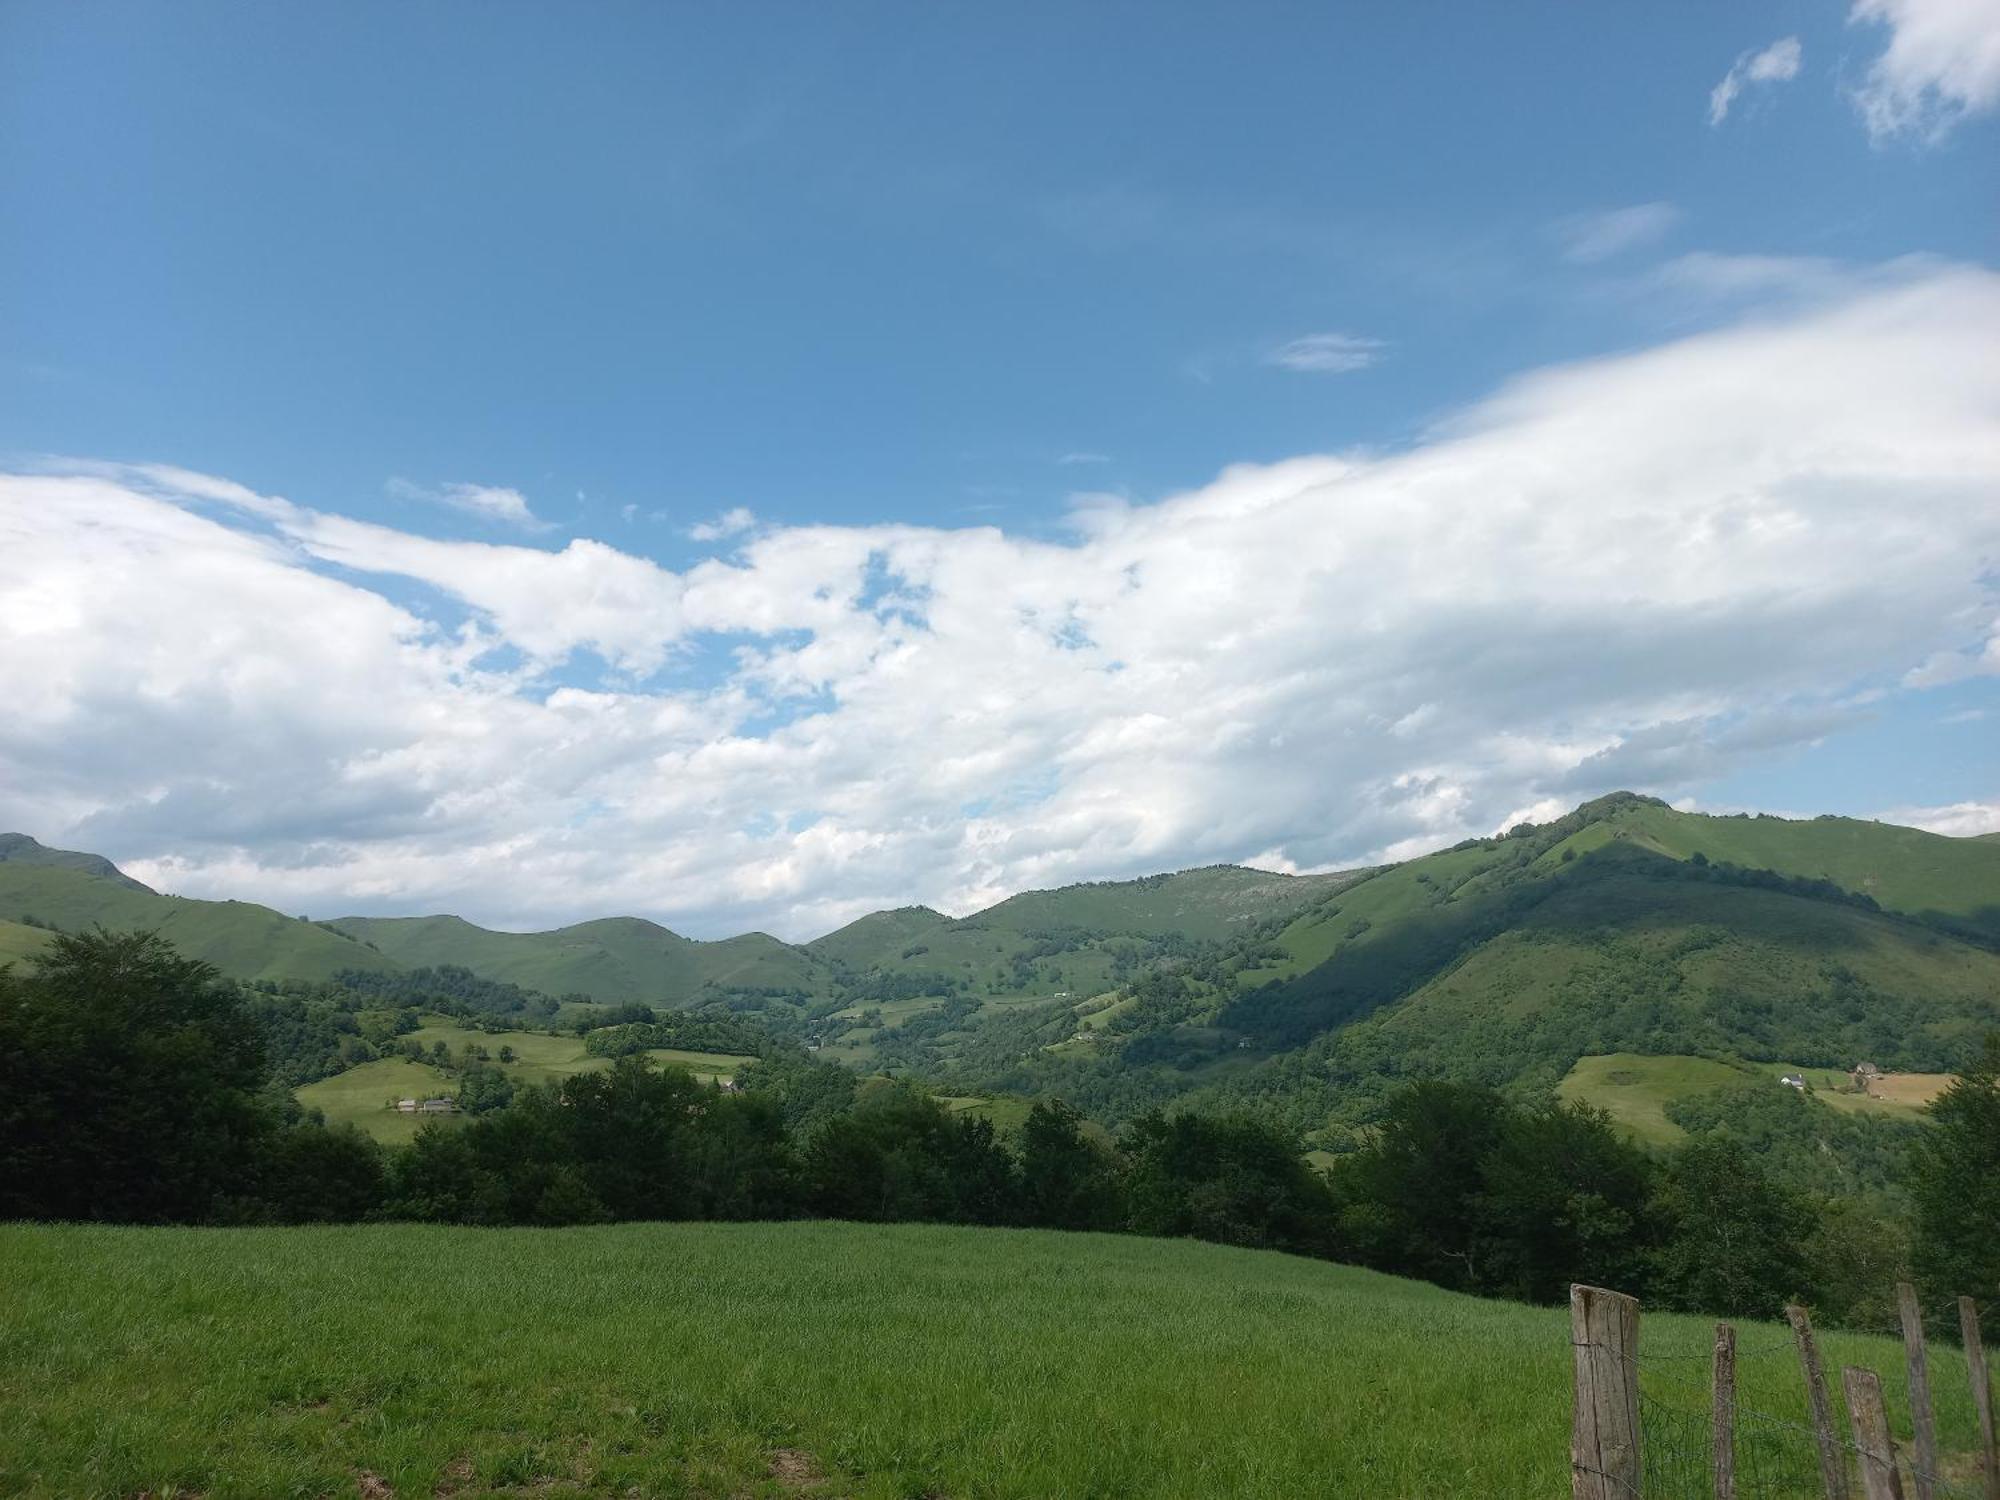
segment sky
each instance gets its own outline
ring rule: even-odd
[[[2000,0],[1830,0],[1666,6],[1088,5],[90,5],[0,1],[0,828],[108,855],[157,888],[322,916],[445,911],[516,929],[632,912],[704,938],[757,927],[799,940],[885,905],[971,911],[1018,890],[1231,860],[1289,872],[1398,859],[1628,787],[1696,808],[1880,816],[1960,835],[2000,829]]]

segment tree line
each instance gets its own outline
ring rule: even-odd
[[[1677,1151],[1650,1154],[1618,1135],[1601,1111],[1552,1101],[1519,1103],[1478,1085],[1422,1081],[1390,1097],[1378,1125],[1325,1173],[1308,1165],[1289,1133],[1253,1116],[1147,1111],[1112,1137],[1057,1100],[1036,1102],[1019,1131],[1004,1137],[987,1118],[952,1111],[922,1090],[773,1050],[746,1069],[733,1093],[632,1055],[550,1086],[522,1087],[473,1118],[425,1127],[410,1145],[392,1149],[305,1116],[269,1068],[254,1006],[206,965],[183,958],[155,935],[61,936],[33,976],[0,975],[0,1218],[219,1223],[400,1219],[485,1225],[804,1217],[1021,1226],[1191,1237],[1345,1260],[1475,1293],[1552,1302],[1576,1279],[1621,1287],[1663,1304],[1738,1316],[1771,1316],[1787,1299],[1807,1299],[1829,1320],[1873,1320],[1879,1298],[1905,1267],[1940,1295],[2000,1296],[2000,1041],[1942,1097],[1908,1151],[1909,1237],[1870,1204],[1773,1176],[1756,1143],[1722,1128],[1699,1130]]]

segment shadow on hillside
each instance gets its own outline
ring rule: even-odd
[[[1628,844],[1612,843],[1550,871],[1522,868],[1505,885],[1467,896],[1445,897],[1434,907],[1345,944],[1332,958],[1302,975],[1251,991],[1225,1008],[1220,1023],[1274,1049],[1292,1048],[1324,1032],[1360,1019],[1416,990],[1483,944],[1511,930],[1528,930],[1594,939],[1612,933],[1708,923],[1819,959],[1864,945],[1880,924],[1910,927],[1908,919],[1883,915],[1872,902],[1827,883],[1717,865],[1695,865]]]

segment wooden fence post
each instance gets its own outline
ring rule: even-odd
[[[1572,1442],[1572,1500],[1631,1500],[1640,1494],[1641,1468],[1638,1371],[1639,1303],[1629,1296],[1596,1287],[1571,1285],[1571,1305],[1575,1384]]]
[[[1715,1500],[1737,1500],[1734,1441],[1736,1336],[1733,1325],[1718,1322],[1713,1353],[1712,1378],[1713,1419],[1713,1472]]]
[[[1808,1397],[1809,1412],[1816,1440],[1825,1500],[1848,1500],[1849,1493],[1845,1460],[1833,1420],[1827,1386],[1809,1317],[1803,1306],[1787,1305],[1786,1314],[1794,1333]]]
[[[1961,1296],[1958,1301],[1961,1328],[1982,1448],[1982,1467],[1986,1500],[2000,1500],[2000,1447],[1996,1447],[1995,1423],[1992,1394],[1982,1342],[1978,1310],[1972,1298]]]
[[[1843,1385],[1860,1460],[1860,1471],[1866,1500],[1904,1500],[1896,1465],[1895,1455],[1878,1376],[1871,1370],[1847,1366],[1843,1371]]]
[[[1897,1285],[1898,1308],[1904,1341],[1908,1376],[1908,1391],[1913,1423],[1912,1468],[1916,1500],[1934,1500],[1939,1463],[1935,1422],[1929,1387],[1922,1309],[1913,1285],[1900,1281]]]

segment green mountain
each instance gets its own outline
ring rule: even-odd
[[[1865,1058],[1890,1069],[1947,1073],[2000,1018],[2000,936],[1989,929],[2000,902],[2000,851],[1994,844],[1845,819],[1714,818],[1678,813],[1658,802],[1621,793],[1556,820],[1379,870],[1319,898],[1266,943],[1241,945],[1220,963],[1149,975],[1105,1023],[1000,1067],[973,1037],[906,1063],[987,1086],[1063,1090],[1113,1112],[1177,1094],[1208,1094],[1285,1110],[1304,1128],[1365,1116],[1382,1094],[1405,1078],[1437,1075],[1552,1089],[1581,1056],[1609,1053],[1704,1054],[1843,1068]]]
[[[805,945],[815,955],[851,969],[864,969],[898,958],[904,949],[926,942],[953,927],[954,920],[925,906],[914,906],[874,912]]]
[[[152,927],[239,978],[324,979],[347,967],[391,972],[448,965],[549,995],[688,1006],[719,1001],[823,1043],[825,1056],[868,1070],[907,1071],[961,1095],[1063,1093],[1109,1121],[1181,1097],[1279,1112],[1307,1132],[1362,1121],[1402,1079],[1453,1076],[1526,1090],[1555,1089],[1581,1059],[1620,1053],[1839,1069],[1865,1058],[1889,1070],[1945,1075],[2000,1018],[2000,839],[1953,839],[1861,820],[1701,816],[1621,793],[1552,821],[1378,869],[1296,878],[1226,866],[1021,894],[961,920],[919,906],[873,913],[803,946],[756,934],[700,943],[638,918],[610,918],[537,933],[494,932],[450,916],[303,922],[254,905],[161,897],[93,856],[64,854],[15,835],[0,841],[0,958],[31,959],[51,928]]]
[[[301,921],[261,907],[161,896],[97,856],[49,849],[23,835],[0,836],[0,958],[28,958],[47,942],[47,932],[94,926],[154,928],[239,979],[322,980],[348,968],[381,971],[450,966],[554,997],[685,1006],[720,1000],[746,1008],[775,1004],[783,1014],[952,995],[1023,995],[1105,990],[1152,963],[1281,922],[1349,877],[1296,878],[1228,867],[1027,893],[960,921],[920,907],[874,913],[806,945],[791,945],[759,932],[701,943],[639,918],[606,918],[542,932],[494,932],[452,916]]]
[[[96,856],[48,849],[21,834],[0,835],[0,917],[31,930],[79,930],[98,925],[118,929],[143,928],[160,932],[186,954],[211,962],[228,975],[247,980],[324,981],[343,969],[394,970],[396,963],[348,936],[249,902],[188,900],[156,893]],[[0,956],[26,957],[44,941],[0,933]]]

